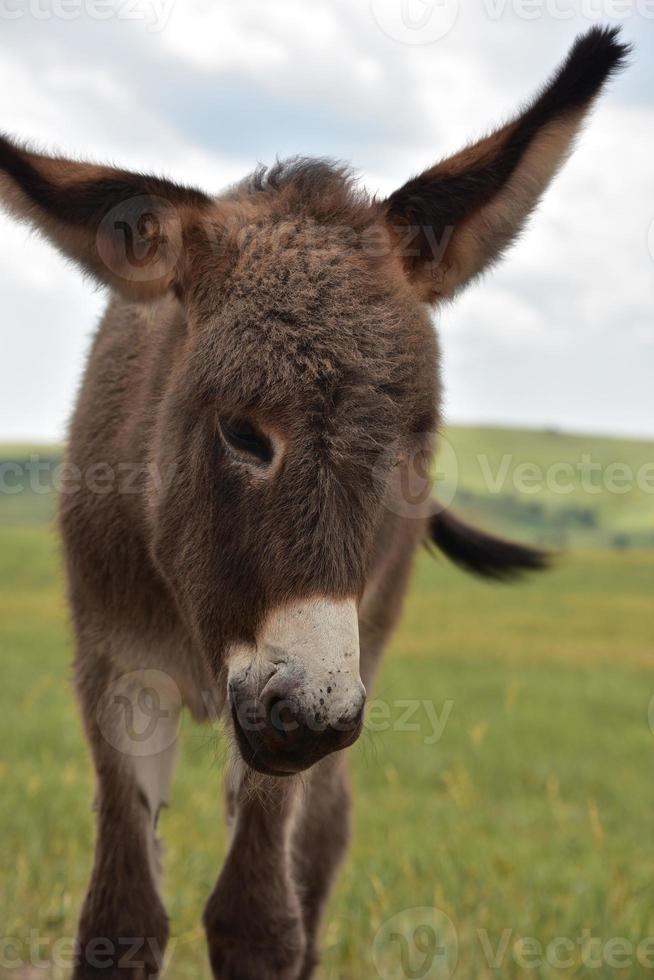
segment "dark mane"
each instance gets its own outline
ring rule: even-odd
[[[279,196],[287,206],[320,219],[348,216],[371,203],[368,196],[357,184],[357,177],[346,164],[327,158],[315,158],[299,156],[277,161],[271,166],[260,165],[236,187],[240,194]]]
[[[242,185],[252,192],[279,191],[292,187],[299,192],[312,196],[327,189],[351,185],[354,178],[350,167],[341,162],[327,158],[318,158],[296,156],[283,160],[278,160],[271,166],[260,164],[251,175],[245,178]]]

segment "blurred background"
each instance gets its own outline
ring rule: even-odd
[[[355,754],[356,813],[354,849],[338,883],[325,930],[323,976],[341,980],[407,977],[642,977],[654,975],[654,734],[654,393],[654,3],[641,0],[215,0],[3,0],[0,4],[0,128],[47,150],[159,173],[217,192],[261,163],[298,153],[347,159],[371,191],[387,194],[413,174],[503,121],[548,77],[578,33],[597,22],[620,25],[635,47],[631,68],[613,83],[518,246],[494,272],[437,317],[443,348],[447,429],[438,474],[442,495],[482,525],[562,552],[554,571],[515,587],[471,581],[436,558],[421,555],[402,627],[392,643],[377,693],[390,708],[390,724],[369,727]],[[71,647],[53,519],[58,465],[86,351],[106,299],[38,238],[1,216],[0,507],[0,634],[3,680],[0,696],[0,837],[8,866],[0,879],[0,977],[67,977],[66,956],[90,867],[92,778],[69,683]],[[219,787],[225,749],[219,733],[185,724],[173,806],[162,818],[174,952],[168,976],[208,977],[199,916],[225,850]],[[426,961],[413,942],[416,926],[431,916],[445,927],[446,956]],[[407,939],[411,974],[386,936],[389,920]]]

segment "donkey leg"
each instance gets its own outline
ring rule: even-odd
[[[156,826],[159,809],[166,801],[172,771],[180,705],[175,686],[159,671],[142,670],[118,677],[96,660],[86,681],[79,677],[80,700],[97,774],[97,831],[93,872],[79,921],[77,962],[73,980],[95,980],[99,977],[141,980],[159,975],[168,936],[168,920],[158,892],[159,862]]]
[[[232,825],[231,846],[218,881],[205,909],[204,920],[214,977],[224,980],[297,980],[303,962],[305,942],[300,903],[292,876],[291,839],[301,788],[296,779],[275,779],[257,776],[237,763],[232,785],[228,789],[228,816]]]
[[[335,873],[346,851],[349,840],[351,804],[346,752],[330,755],[310,770],[301,810],[294,830],[293,847],[295,874],[301,899],[307,943],[303,965],[298,980],[310,980],[318,963],[318,945],[320,921]]]

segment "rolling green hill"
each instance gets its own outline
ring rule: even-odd
[[[463,515],[491,529],[554,547],[613,548],[654,547],[654,442],[568,434],[552,431],[457,426],[446,429],[442,451],[437,462],[435,492]],[[49,523],[54,513],[56,494],[52,491],[61,457],[58,447],[0,446],[0,524],[24,525]]]
[[[471,427],[453,427],[446,431],[447,442],[441,457],[442,491],[448,500],[455,488],[453,506],[467,516],[506,533],[519,533],[542,544],[566,547],[654,547],[654,441],[622,439],[568,434],[552,431]]]

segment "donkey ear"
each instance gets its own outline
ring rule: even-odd
[[[606,81],[624,66],[630,47],[619,42],[619,30],[596,27],[578,38],[564,63],[537,97],[515,119],[486,138],[413,178],[384,202],[388,224],[402,256],[407,275],[425,302],[450,297],[498,259],[518,236],[532,210],[572,148],[575,136]]]
[[[131,299],[148,300],[181,285],[185,240],[189,229],[211,202],[202,192],[179,186],[169,181],[107,167],[35,154],[0,136],[0,204],[16,217],[29,223],[97,280],[111,286]]]

